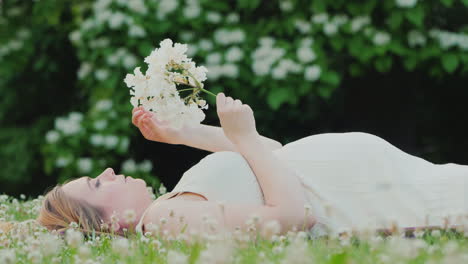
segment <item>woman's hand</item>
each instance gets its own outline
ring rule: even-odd
[[[224,93],[219,93],[216,98],[217,109],[217,113],[219,117],[221,125],[226,136],[235,144],[239,144],[242,140],[255,137],[259,137],[258,133],[255,126],[255,120],[252,109],[246,104],[242,104],[241,100],[234,100],[233,98],[224,96]]]
[[[155,117],[154,113],[147,111],[142,107],[137,107],[132,110],[132,123],[139,128],[142,135],[148,140],[171,144],[181,144],[182,129],[177,130],[169,126],[167,121],[163,121],[159,120]]]

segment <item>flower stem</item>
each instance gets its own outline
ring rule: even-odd
[[[201,85],[195,77],[188,71],[187,72],[187,73],[195,82],[198,89],[202,91],[215,97],[217,96],[214,93],[210,92],[207,90],[203,89]]]

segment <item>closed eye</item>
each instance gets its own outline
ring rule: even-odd
[[[100,185],[100,181],[99,178],[96,182],[95,186],[97,189]]]

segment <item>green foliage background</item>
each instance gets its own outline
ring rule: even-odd
[[[160,174],[175,180],[182,170],[192,165],[204,152],[189,152],[184,157],[169,151],[166,146],[145,142],[130,123],[129,91],[123,82],[124,76],[138,66],[143,66],[143,59],[166,38],[189,44],[191,56],[200,65],[207,65],[211,72],[205,86],[214,93],[222,91],[251,105],[255,111],[259,131],[284,143],[314,133],[359,128],[377,132],[371,122],[362,127],[331,124],[328,120],[330,109],[345,109],[342,97],[350,87],[365,84],[374,86],[375,80],[417,78],[423,80],[417,83],[420,99],[429,88],[420,86],[442,87],[446,84],[465,87],[468,74],[468,0],[416,0],[354,1],[334,0],[312,1],[299,0],[277,1],[243,0],[219,1],[197,0],[129,0],[69,1],[41,0],[36,1],[4,0],[0,2],[0,155],[0,192],[15,194],[22,192],[39,193],[47,186],[66,179],[86,174],[95,176],[108,165],[147,180],[155,187],[159,185]],[[444,141],[436,139],[441,135],[428,134],[422,144],[439,144],[439,149],[424,156],[435,161],[444,161]],[[207,111],[206,124],[218,124],[214,107]],[[56,127],[69,121],[78,129],[65,132]],[[398,89],[378,84],[374,88],[386,94]],[[164,159],[178,159],[158,173]],[[99,107],[110,101],[111,109]],[[176,161],[184,165],[171,170]],[[208,101],[213,107],[215,102],[207,96]],[[455,113],[447,110],[446,117]],[[430,111],[439,112],[439,108],[434,108]],[[468,158],[466,153],[460,159]]]

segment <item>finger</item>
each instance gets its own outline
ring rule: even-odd
[[[224,93],[218,93],[216,98],[216,102],[217,108],[222,108],[225,104],[226,97],[225,97]]]
[[[143,110],[145,109],[141,106],[133,108],[132,113],[132,114],[139,110]]]
[[[132,118],[132,123],[135,125],[137,125],[137,118],[139,118],[143,113],[143,111],[139,110],[137,110],[137,111],[133,113]]]
[[[140,126],[142,122],[142,121],[146,116],[147,118],[147,114],[145,113],[143,114],[137,118],[136,122],[138,127],[139,126]]]
[[[226,105],[232,105],[234,101],[232,97],[227,97],[226,100]]]
[[[243,105],[242,104],[241,100],[237,99],[234,101],[234,105],[239,106]]]

